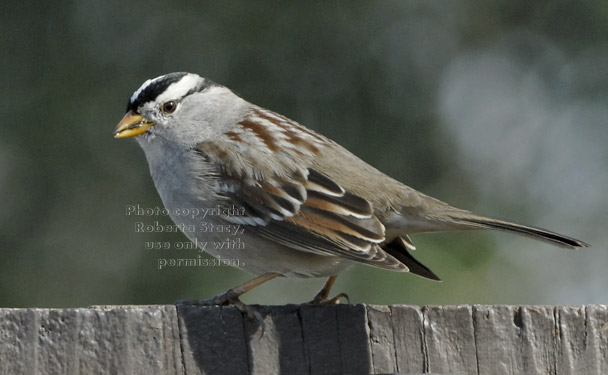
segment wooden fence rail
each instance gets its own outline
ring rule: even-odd
[[[0,374],[341,374],[508,374],[608,374],[608,306],[600,305],[570,307],[558,306],[384,306],[362,305],[312,306],[305,305],[257,306],[264,320],[264,335],[260,322],[247,319],[233,307],[157,306],[96,306],[89,308],[51,309],[0,309]]]

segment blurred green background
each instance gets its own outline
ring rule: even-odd
[[[193,2],[93,0],[38,2],[6,0],[0,6],[2,31],[0,157],[0,307],[55,307],[100,304],[165,304],[179,299],[209,297],[251,277],[245,272],[225,267],[157,269],[157,259],[196,257],[197,251],[145,250],[145,241],[184,241],[183,234],[134,233],[135,217],[125,215],[126,205],[161,206],[142,151],[133,140],[113,140],[112,131],[125,110],[127,100],[144,80],[173,71],[193,71],[229,87],[249,101],[281,113],[332,138],[384,172],[413,187],[462,208],[541,226],[590,242],[594,247],[574,252],[503,233],[475,232],[414,235],[417,256],[445,280],[440,284],[404,274],[357,266],[342,274],[333,291],[349,293],[352,302],[384,304],[580,304],[608,302],[607,204],[608,166],[608,2],[599,0],[582,2],[552,1],[361,1],[341,2],[207,1]],[[245,296],[244,302],[271,304],[309,301],[324,280],[274,280]],[[170,224],[166,216],[145,219]]]

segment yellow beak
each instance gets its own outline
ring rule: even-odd
[[[136,113],[131,110],[129,110],[118,124],[113,134],[115,138],[119,138],[134,137],[139,135],[147,131],[150,127],[154,125],[154,122],[149,122],[142,116]]]

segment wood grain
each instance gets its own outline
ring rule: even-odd
[[[608,307],[604,305],[577,306],[397,306],[349,305],[325,306],[296,305],[276,306],[255,306],[264,322],[250,320],[233,307],[160,306],[101,306],[67,309],[0,309],[0,374],[279,374],[422,374],[608,374]]]

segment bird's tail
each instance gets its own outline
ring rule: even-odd
[[[487,228],[510,232],[547,242],[551,244],[566,248],[573,249],[590,246],[582,241],[540,228],[495,218],[475,214],[465,211],[448,212],[447,216],[456,223],[472,229],[480,229]]]

